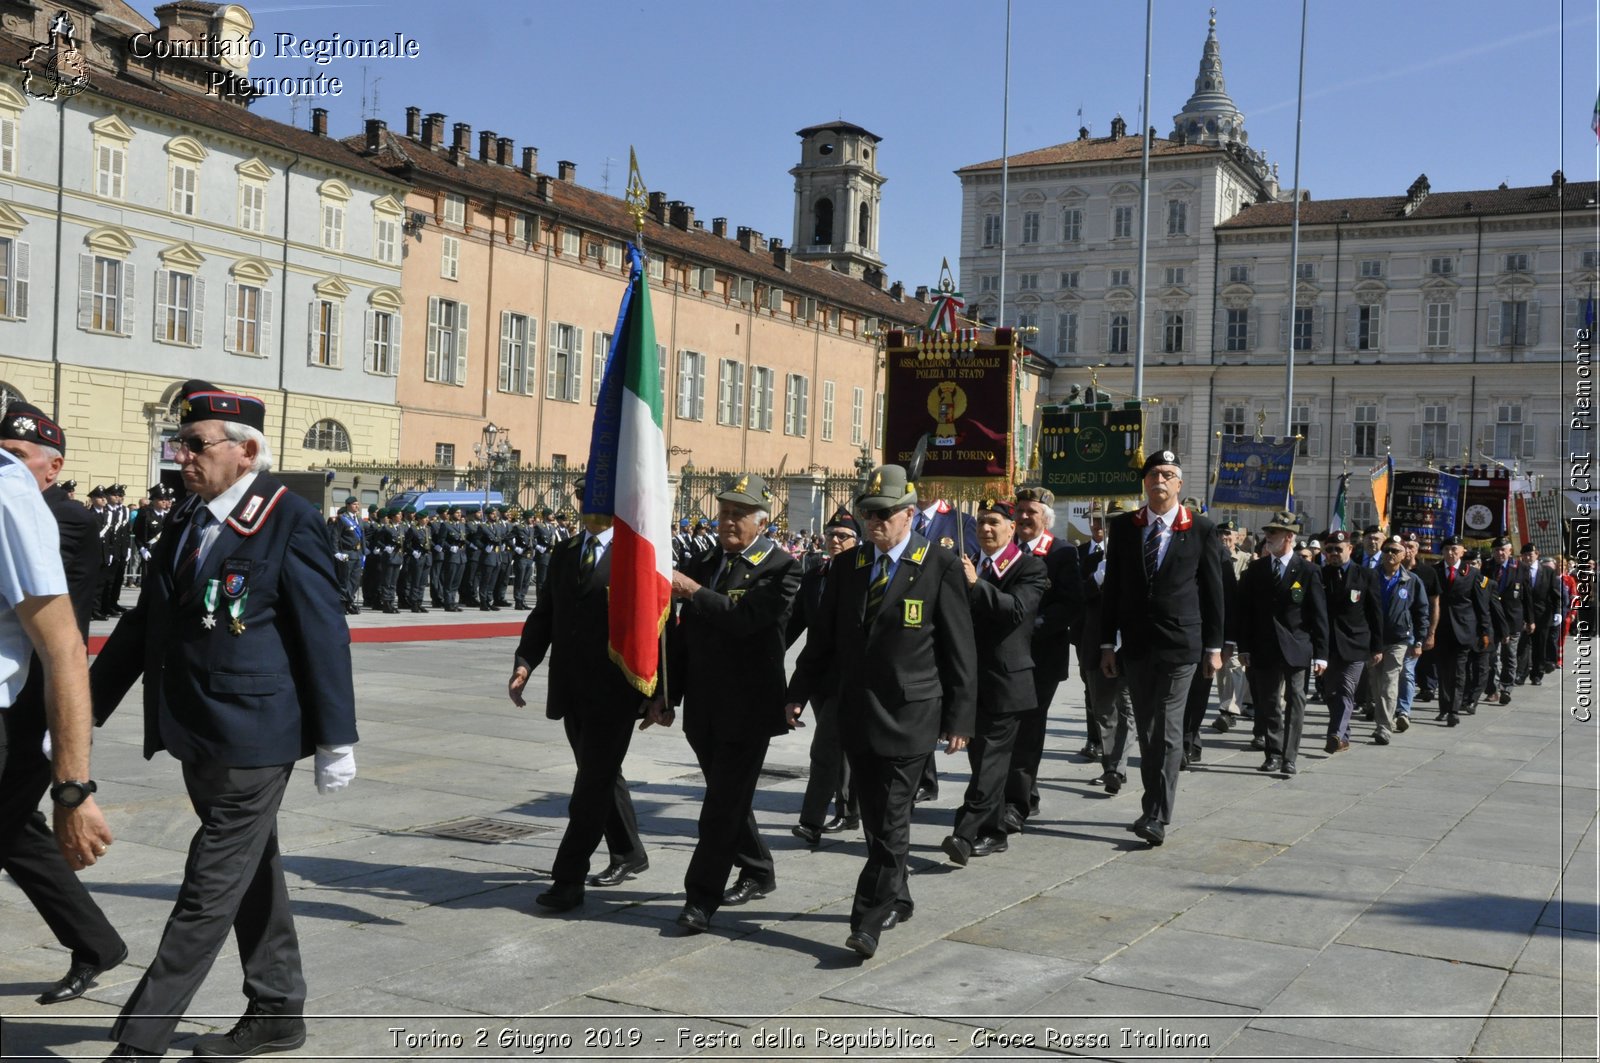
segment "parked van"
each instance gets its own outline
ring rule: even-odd
[[[399,508],[407,512],[418,512],[424,510],[435,512],[461,507],[466,512],[494,507],[503,509],[505,504],[499,491],[488,491],[487,507],[485,503],[485,494],[481,491],[444,491],[412,490],[393,495],[385,504],[387,508]]]

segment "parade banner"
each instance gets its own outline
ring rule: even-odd
[[[1106,410],[1081,409],[1041,413],[1038,449],[1043,484],[1059,498],[1110,498],[1138,496],[1142,493],[1141,469],[1143,461],[1141,409]]]
[[[1221,440],[1217,474],[1211,505],[1261,507],[1276,510],[1283,509],[1288,503],[1291,489],[1296,440],[1266,438],[1259,440],[1250,437],[1224,436]]]
[[[1560,492],[1556,490],[1520,493],[1514,496],[1520,542],[1532,542],[1543,556],[1551,556],[1565,550]]]
[[[1389,531],[1394,534],[1414,533],[1418,536],[1420,553],[1438,554],[1441,540],[1457,533],[1462,478],[1446,473],[1428,470],[1394,473],[1391,478],[1392,490]]]
[[[1371,470],[1370,475],[1371,487],[1379,526],[1388,534],[1393,534],[1395,530],[1392,525],[1392,487],[1394,476],[1394,463],[1392,455],[1386,457],[1385,461]]]
[[[1467,477],[1464,484],[1461,504],[1462,516],[1462,536],[1474,539],[1492,539],[1507,535],[1510,527],[1509,518],[1510,479],[1504,476],[1486,477]]]
[[[926,457],[919,480],[927,491],[936,489],[940,498],[1007,490],[1015,464],[1012,443],[1014,348],[1011,328],[994,329],[992,342],[984,340],[986,330],[968,329],[952,332],[890,330],[886,336],[885,463],[910,466],[923,435],[928,437]]]

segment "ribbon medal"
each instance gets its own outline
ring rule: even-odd
[[[222,595],[227,599],[227,610],[230,617],[229,632],[236,637],[242,635],[247,628],[241,620],[249,594],[247,576],[250,562],[241,562],[229,560],[225,566],[221,586]]]
[[[201,618],[202,626],[208,630],[214,629],[217,621],[215,611],[218,601],[221,582],[216,579],[210,579],[208,583],[203,599],[206,611]]]

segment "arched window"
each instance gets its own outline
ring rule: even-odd
[[[339,422],[331,419],[324,419],[313,424],[306,434],[303,445],[305,449],[326,451],[349,452],[351,448],[348,432]]]
[[[870,210],[867,204],[863,203],[859,207],[858,235],[857,244],[863,247],[870,246]]]
[[[813,244],[826,245],[832,245],[834,207],[830,199],[824,198],[817,201],[814,206],[814,225]]]

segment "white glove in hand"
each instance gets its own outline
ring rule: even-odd
[[[339,552],[334,555],[336,559],[341,562],[347,560],[348,556],[346,553]]]
[[[327,794],[346,788],[356,776],[356,765],[352,746],[318,746],[314,758],[316,786],[320,794]]]
[[[43,736],[41,744],[41,749],[44,759],[48,761],[52,760],[53,745],[50,733],[47,729]]]

